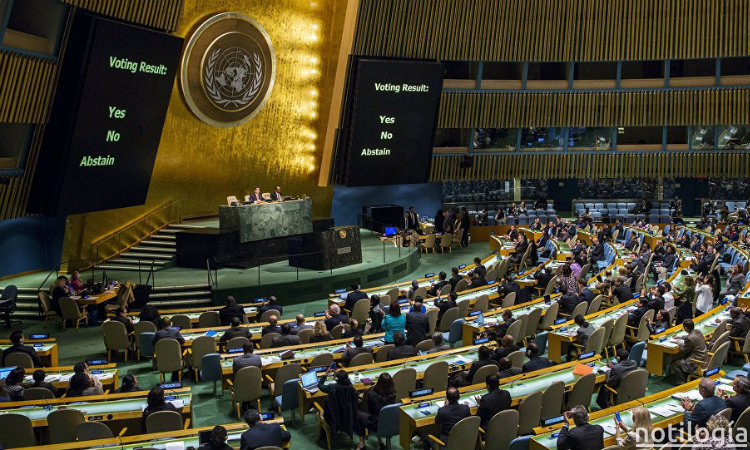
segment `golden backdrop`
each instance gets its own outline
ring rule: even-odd
[[[174,87],[156,160],[146,204],[143,206],[72,216],[68,220],[62,261],[92,258],[92,242],[134,221],[170,201],[180,201],[181,216],[216,214],[218,205],[224,203],[228,195],[245,196],[257,183],[263,192],[270,192],[279,183],[286,195],[307,195],[312,198],[315,216],[330,215],[332,187],[317,187],[317,179],[346,6],[346,2],[339,0],[184,0],[182,14],[176,35],[187,38],[203,20],[219,12],[236,11],[254,18],[269,34],[275,49],[277,65],[276,81],[269,101],[257,116],[242,126],[225,129],[212,127],[196,118],[188,109],[177,82]]]

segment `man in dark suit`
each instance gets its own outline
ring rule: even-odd
[[[649,301],[647,297],[640,297],[638,303],[637,309],[629,313],[628,321],[628,325],[634,327],[638,327],[640,323],[641,319],[650,309],[648,303]]]
[[[493,358],[493,352],[490,348],[483,345],[478,350],[478,359],[472,363],[470,368],[466,376],[466,380],[471,384],[474,384],[474,377],[477,372],[480,368],[488,365],[492,365],[497,366],[497,362]]]
[[[504,297],[511,293],[515,293],[517,301],[520,291],[520,286],[511,276],[507,276],[500,280],[501,284],[498,290],[498,295]]]
[[[518,375],[522,373],[521,369],[517,367],[513,367],[512,363],[508,357],[503,357],[498,360],[499,371],[497,375],[499,379],[502,379]]]
[[[368,298],[367,294],[359,290],[359,284],[355,283],[351,285],[352,291],[346,296],[344,308],[350,311],[353,311],[354,306],[358,300]]]
[[[277,302],[277,298],[274,296],[269,296],[260,308],[259,308],[258,312],[258,318],[264,313],[269,310],[277,310],[280,318],[283,313],[283,307]]]
[[[511,408],[511,397],[508,391],[499,389],[499,379],[497,374],[492,374],[486,378],[486,385],[488,393],[482,396],[475,396],[478,407],[476,415],[480,417],[482,427],[486,427],[490,420],[497,413]]]
[[[405,330],[407,337],[407,342],[412,345],[416,345],[427,338],[427,334],[429,331],[429,321],[426,315],[422,312],[423,302],[422,297],[418,296],[414,299],[412,311],[406,314]]]
[[[472,415],[469,406],[464,404],[459,403],[460,393],[455,387],[449,387],[446,391],[446,404],[439,408],[435,418],[435,423],[440,427],[440,439],[446,442],[451,429],[461,420]]]
[[[168,338],[176,339],[180,344],[184,344],[185,340],[180,334],[180,330],[172,326],[171,319],[167,317],[162,317],[162,328],[156,332],[154,338],[153,343],[156,344],[159,340],[163,339]]]
[[[461,217],[461,229],[462,233],[461,240],[461,247],[468,247],[469,230],[470,226],[470,220],[468,212],[467,207],[463,207]]]
[[[528,344],[526,351],[526,357],[530,360],[522,366],[523,373],[533,372],[534,371],[543,369],[551,366],[550,360],[539,355],[539,350],[537,345],[534,341]]]
[[[226,330],[219,340],[220,343],[225,343],[232,339],[236,337],[243,337],[249,339],[251,336],[248,327],[242,327],[239,317],[232,317],[231,321],[232,320],[230,328]]]
[[[695,404],[687,397],[682,398],[682,405],[685,410],[683,423],[686,429],[691,432],[696,428],[705,427],[709,418],[726,408],[727,404],[722,398],[715,395],[715,385],[713,379],[704,377],[700,381],[698,387],[699,394],[702,398],[699,402]]]
[[[307,325],[305,316],[302,314],[297,314],[295,323],[292,328],[292,333],[297,334],[301,331],[305,329],[312,329],[313,325],[308,324]]]
[[[363,353],[372,353],[372,349],[368,347],[364,347],[363,342],[362,336],[357,336],[353,338],[354,347],[351,347],[349,343],[347,343],[341,359],[342,364],[348,366],[352,358],[357,355]]]
[[[717,391],[717,395],[725,400],[727,407],[731,408],[732,412],[730,422],[736,422],[742,412],[746,410],[750,405],[750,380],[744,376],[736,376],[733,381],[732,388],[733,386],[734,395],[724,391],[718,387]]]
[[[281,336],[276,337],[272,339],[271,347],[276,348],[302,344],[298,336],[291,333],[291,327],[290,323],[284,323],[281,327]]]
[[[447,275],[445,271],[441,271],[438,276],[438,282],[433,284],[427,291],[429,296],[437,296],[445,285],[450,284],[447,280]]]
[[[507,331],[511,324],[515,322],[516,318],[513,318],[512,311],[509,309],[505,309],[502,314],[502,324],[498,325],[495,331],[497,337],[500,338],[504,337]]]
[[[343,323],[348,323],[349,317],[341,313],[340,307],[336,303],[331,304],[325,314],[324,322],[329,332],[337,325]]]
[[[268,321],[268,325],[262,328],[261,335],[264,336],[269,333],[281,333],[281,328],[278,324],[278,319],[276,315],[271,315]]]
[[[238,306],[235,297],[231,296],[227,296],[225,303],[225,306],[218,310],[221,325],[223,326],[230,325],[233,317],[238,317],[241,323],[245,315],[243,306]]]
[[[506,357],[511,353],[518,350],[518,346],[514,342],[514,337],[507,334],[498,341],[499,346],[495,348],[493,360],[497,361],[501,358]]]
[[[475,257],[473,261],[475,265],[475,268],[470,272],[474,274],[475,274],[480,278],[485,279],[487,271],[486,267],[482,264],[481,258],[477,257]]]
[[[261,368],[262,364],[261,358],[258,356],[253,354],[254,350],[254,345],[251,343],[245,343],[243,346],[243,354],[234,358],[233,361],[233,373],[237,373],[241,369],[245,367],[253,366]]]
[[[456,299],[457,301],[457,295],[455,291],[451,291],[445,298],[438,297],[435,301],[435,306],[439,308],[438,322],[440,320],[445,312],[450,309],[457,306]]]
[[[276,186],[274,191],[271,195],[271,200],[274,201],[279,201],[277,202],[283,201],[284,197],[281,191],[281,187],[280,186]]]
[[[638,368],[638,362],[633,360],[628,360],[629,352],[622,348],[617,350],[617,364],[613,364],[610,362],[606,363],[610,369],[606,376],[605,384],[600,389],[596,399],[597,404],[603,409],[610,407],[609,400],[609,392],[606,387],[616,390],[618,389],[624,376],[628,373]]]
[[[127,334],[133,333],[134,329],[134,325],[130,319],[127,315],[127,311],[125,307],[118,307],[114,312],[114,317],[110,320],[122,323],[125,327]]]
[[[588,423],[588,412],[584,406],[577,405],[570,411],[565,411],[564,416],[566,421],[559,433],[557,440],[557,446],[558,450],[600,450],[604,448],[604,429],[599,425],[593,425]],[[572,418],[576,426],[572,429],[569,428],[569,422]]]
[[[257,185],[254,189],[254,192],[249,195],[249,202],[252,203],[257,204],[262,202],[262,196],[260,192],[260,189]]]
[[[459,273],[459,269],[457,267],[453,267],[451,270],[452,272],[452,276],[449,281],[452,287],[452,290],[455,290],[456,285],[462,278]]]
[[[559,286],[559,290],[562,294],[560,298],[557,302],[559,305],[559,310],[558,314],[563,313],[569,315],[571,315],[576,306],[580,303],[580,299],[575,293],[569,292],[566,285],[562,284]]]
[[[260,421],[260,416],[258,412],[254,410],[249,410],[243,415],[249,429],[241,434],[241,450],[254,450],[260,447],[272,446],[277,447],[281,447],[290,440],[291,436],[289,432],[276,423],[264,423]]]
[[[743,313],[741,309],[737,307],[734,307],[730,309],[731,326],[729,327],[730,333],[729,338],[737,338],[744,339],[750,329],[750,320]]]
[[[418,218],[413,206],[410,206],[407,213],[406,214],[408,219],[407,228],[405,229],[412,230],[417,230],[418,228]]]
[[[425,353],[435,353],[451,349],[450,344],[444,343],[442,332],[437,331],[432,334],[432,339],[434,345],[432,349],[426,351]]]
[[[609,296],[610,299],[615,298],[621,303],[627,302],[633,298],[633,293],[631,288],[624,277],[619,277],[614,280],[614,285]]]
[[[587,282],[583,280],[579,280],[579,293],[580,291],[579,297],[580,301],[585,301],[589,306],[596,296],[592,290],[588,288]]]
[[[2,365],[6,367],[5,358],[12,353],[27,353],[31,358],[35,367],[40,367],[42,364],[40,359],[36,351],[33,347],[24,345],[24,336],[22,331],[16,330],[11,333],[10,338],[12,345],[3,351],[2,357],[3,359]]]
[[[413,345],[407,344],[403,333],[399,332],[395,332],[393,335],[393,341],[394,347],[388,353],[387,360],[393,360],[406,358],[416,356],[416,352]]]

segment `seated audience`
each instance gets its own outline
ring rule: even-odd
[[[438,323],[442,318],[443,314],[448,310],[457,306],[456,299],[457,301],[457,295],[455,292],[451,292],[444,298],[442,298],[439,295],[435,301],[435,306],[439,308]]]
[[[475,399],[478,405],[476,415],[480,417],[481,421],[481,427],[486,427],[492,417],[496,414],[500,412],[511,408],[511,404],[512,400],[509,392],[503,389],[499,389],[499,378],[497,374],[492,374],[486,378],[486,385],[488,393],[482,396],[476,396]]]
[[[364,342],[362,336],[357,336],[353,338],[354,348],[347,342],[341,359],[341,363],[346,366],[348,366],[352,358],[357,355],[363,353],[368,353],[372,354],[373,352],[370,347],[364,347]]]
[[[181,335],[180,330],[177,328],[172,326],[171,319],[167,317],[161,318],[161,328],[155,334],[153,342],[155,344],[160,340],[169,338],[177,340],[180,344],[184,344],[185,340]]]
[[[198,450],[234,450],[226,443],[227,437],[227,430],[222,426],[215,426],[211,431],[210,439],[205,443],[198,448]]]
[[[539,348],[535,342],[530,342],[527,347],[525,354],[529,361],[523,364],[522,369],[523,373],[531,372],[543,369],[551,366],[551,362],[546,358],[540,356]]]
[[[97,384],[87,372],[76,372],[70,379],[68,388],[66,392],[67,398],[97,395],[102,395],[103,391],[100,384],[98,387]]]
[[[580,302],[579,297],[573,292],[569,291],[566,285],[562,284],[559,288],[561,295],[560,299],[557,302],[559,305],[558,317],[562,317],[562,315],[570,316],[573,312],[575,308]]]
[[[416,345],[420,342],[426,339],[429,331],[429,320],[422,310],[424,306],[422,297],[417,296],[414,300],[413,305],[414,310],[406,314],[405,319],[405,329],[408,343],[412,345]]]
[[[497,325],[494,330],[495,334],[498,338],[504,337],[507,331],[511,324],[515,322],[516,318],[513,318],[512,310],[508,309],[505,309],[502,314],[502,322]]]
[[[734,396],[717,387],[717,396],[723,398],[726,403],[726,406],[732,410],[730,422],[736,423],[741,413],[750,407],[750,380],[745,376],[736,376],[733,381],[732,386],[734,392]]]
[[[435,284],[434,282],[427,291],[429,296],[434,297],[438,295],[441,291],[444,286],[450,284],[447,279],[447,275],[445,271],[441,271],[438,276],[438,280]]]
[[[351,286],[351,292],[348,293],[346,297],[345,302],[344,308],[348,310],[348,311],[352,311],[357,301],[363,299],[368,298],[367,294],[360,290],[359,284],[353,283]]]
[[[498,371],[498,378],[502,379],[522,374],[522,369],[517,367],[512,366],[511,360],[507,357],[503,357],[498,360],[499,373]]]
[[[241,326],[240,318],[236,317],[231,317],[231,325],[222,335],[219,340],[220,343],[226,343],[233,339],[237,337],[243,337],[249,340],[251,338],[251,334],[248,327]]]
[[[374,386],[367,390],[363,395],[362,404],[364,411],[361,410],[357,412],[358,419],[355,425],[359,439],[358,450],[362,450],[365,447],[364,440],[367,430],[371,434],[375,434],[378,428],[379,412],[386,406],[397,403],[394,381],[388,372],[380,374]],[[378,440],[379,448],[385,448],[381,439],[378,435]]]
[[[722,398],[715,395],[715,386],[714,381],[710,378],[702,378],[699,383],[698,387],[698,391],[702,399],[698,402],[694,404],[688,397],[683,398],[681,403],[685,411],[684,416],[683,423],[686,429],[691,431],[697,428],[704,427],[709,418],[726,408],[727,404]]]
[[[16,367],[10,371],[10,372],[2,382],[2,388],[8,395],[10,401],[24,401],[24,390],[23,383],[25,376],[25,370],[21,367]]]
[[[278,317],[281,317],[283,314],[283,309],[282,305],[278,304],[276,296],[269,296],[266,300],[258,310],[258,318],[260,318],[265,311],[274,310],[278,311]]]
[[[637,369],[639,365],[637,361],[627,359],[630,353],[626,350],[621,348],[617,350],[617,363],[613,364],[610,360],[607,364],[610,370],[606,373],[606,380],[604,385],[602,385],[597,396],[596,401],[600,408],[604,409],[610,406],[609,401],[609,392],[608,387],[617,391],[623,378],[628,373]]]
[[[134,375],[130,374],[125,374],[121,379],[121,385],[117,392],[122,393],[143,391],[138,385],[138,380]]]
[[[492,349],[484,345],[479,347],[478,352],[478,359],[472,363],[468,372],[466,375],[466,380],[468,384],[474,384],[475,382],[474,377],[478,369],[487,365],[492,365],[497,366],[497,361],[493,359],[493,354]]]
[[[278,318],[275,314],[268,317],[268,325],[262,328],[261,335],[264,336],[269,333],[276,333],[281,334],[281,328],[278,324]]]
[[[241,436],[240,445],[240,450],[254,450],[260,447],[274,446],[281,448],[290,440],[291,436],[289,432],[276,423],[263,423],[257,410],[247,410],[244,415],[244,420],[248,426],[248,430],[244,431]]]
[[[326,327],[329,332],[337,325],[344,323],[348,323],[349,318],[344,314],[342,314],[339,305],[335,304],[331,304],[325,314],[325,318],[324,322]]]
[[[157,385],[150,390],[147,396],[147,403],[146,407],[143,411],[141,420],[142,430],[146,431],[146,423],[148,416],[156,412],[165,411],[174,411],[179,412],[180,410],[171,403],[165,400],[164,389]]]
[[[139,321],[153,322],[156,327],[158,331],[162,326],[162,322],[160,314],[156,307],[149,304],[145,304],[142,308],[139,314]]]
[[[518,350],[518,346],[514,342],[514,337],[507,334],[498,341],[499,346],[495,348],[494,353],[494,360],[497,361],[502,357],[506,357],[516,350]]]
[[[42,369],[36,369],[32,374],[33,383],[28,387],[38,387],[47,389],[52,392],[55,397],[59,397],[59,391],[52,383],[45,381],[46,376],[46,372]]]
[[[218,310],[221,325],[226,326],[231,324],[234,317],[238,318],[241,323],[244,322],[245,314],[243,306],[237,304],[235,297],[231,296],[227,296],[225,303],[225,306]]]
[[[313,327],[313,334],[310,338],[309,342],[312,343],[322,342],[329,341],[333,339],[324,322],[325,321],[316,321]]]
[[[10,336],[11,345],[3,351],[2,358],[3,358],[2,365],[7,366],[5,359],[9,354],[18,352],[27,354],[30,356],[35,367],[40,367],[42,364],[40,359],[36,351],[33,347],[24,345],[24,335],[22,331],[16,330],[11,333]]]
[[[616,440],[618,445],[624,450],[631,450],[652,448],[654,444],[652,430],[653,428],[650,413],[645,407],[637,406],[632,409],[632,428],[629,428],[620,420],[615,419],[615,425],[617,429],[617,435]],[[624,437],[620,433],[621,431],[625,433]]]
[[[292,333],[297,334],[301,331],[305,329],[312,329],[313,325],[307,323],[304,314],[297,314],[295,321],[295,323],[292,327]]]
[[[673,356],[673,361],[670,366],[672,374],[680,384],[684,382],[688,375],[696,371],[697,367],[696,361],[705,361],[707,357],[707,348],[703,334],[695,328],[694,322],[690,319],[686,319],[683,323],[683,329],[687,334],[686,336],[673,338],[679,344],[679,349],[677,354]]]
[[[393,360],[406,358],[416,356],[417,354],[415,349],[413,345],[408,344],[402,332],[395,332],[393,336],[393,341],[394,347],[389,351],[387,356],[387,360]]]
[[[127,312],[127,307],[118,307],[114,312],[114,317],[111,318],[111,320],[122,323],[125,327],[127,333],[129,334],[134,332],[134,326],[132,320],[128,317]]]
[[[298,336],[291,333],[291,327],[290,323],[284,323],[281,327],[281,336],[275,337],[272,340],[271,347],[276,348],[297,345],[301,344],[300,338]]]
[[[250,342],[246,342],[243,346],[243,354],[234,358],[233,361],[233,373],[235,374],[241,369],[245,367],[252,366],[256,367],[261,368],[262,364],[260,356],[253,354],[254,350],[254,345]]]
[[[448,350],[451,348],[449,344],[444,342],[443,334],[437,331],[432,334],[432,339],[434,346],[430,349],[425,352],[428,353],[434,353],[443,351]]]
[[[355,425],[358,420],[358,413],[357,415],[359,400],[358,394],[350,380],[348,374],[345,370],[339,370],[335,372],[335,383],[330,384],[326,384],[326,377],[334,371],[329,366],[325,377],[320,377],[318,387],[321,392],[327,395],[323,416],[333,432],[342,432],[351,437],[355,429]]]
[[[472,415],[469,406],[464,404],[459,403],[460,395],[458,390],[454,387],[449,387],[446,391],[446,404],[438,409],[435,419],[435,423],[439,428],[439,437],[443,442],[447,442],[450,431],[459,421]]]
[[[352,338],[356,336],[361,336],[364,334],[362,328],[359,323],[356,319],[350,319],[348,323],[342,324],[343,330],[342,334],[342,338]]]
[[[649,330],[651,334],[658,334],[662,332],[671,327],[671,321],[668,310],[662,309],[657,312],[654,320],[649,320],[648,325]]]
[[[560,430],[557,439],[557,450],[602,450],[604,447],[604,429],[599,425],[595,425],[588,423],[589,415],[586,407],[579,405],[572,408],[572,410],[564,412],[565,423]],[[569,423],[572,418],[576,428],[569,428]]]

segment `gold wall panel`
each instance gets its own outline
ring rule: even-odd
[[[361,0],[358,31],[355,40],[354,53],[360,55],[458,60],[513,61],[598,61],[703,58],[745,56],[750,53],[750,2],[743,0],[380,0]]]
[[[750,123],[750,88],[732,88],[728,89],[633,91],[623,92],[513,92],[509,93],[465,92],[443,92],[440,101],[438,128],[468,128],[563,127],[660,126],[665,125],[725,125]]]
[[[46,120],[55,73],[55,63],[40,58],[22,55],[11,51],[0,50],[0,122],[25,123],[41,123]]]
[[[434,157],[429,180],[435,182],[449,180],[485,180],[519,178],[533,178],[538,179],[557,178],[674,177],[723,177],[727,178],[746,177],[750,170],[750,154],[738,152],[720,152],[716,153],[695,153],[609,154],[594,155],[588,154],[526,155],[475,155],[472,168],[462,170],[460,166],[463,156]]]
[[[218,213],[218,204],[224,204],[228,195],[244,196],[258,184],[264,192],[270,192],[278,183],[287,195],[307,195],[312,198],[315,216],[326,216],[330,214],[332,187],[317,187],[317,178],[326,126],[346,4],[337,0],[220,0],[184,0],[181,18],[176,34],[185,38],[205,18],[224,11],[236,11],[252,17],[266,29],[275,48],[277,63],[276,81],[268,103],[253,120],[236,128],[216,128],[202,122],[189,111],[176,83],[173,90],[154,169],[146,204],[142,206],[68,217],[63,259],[85,259],[91,257],[91,243],[127,222],[142,216],[167,201],[178,199],[183,217]]]
[[[115,18],[163,30],[176,31],[178,24],[183,0],[61,0],[65,3]]]

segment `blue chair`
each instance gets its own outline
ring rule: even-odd
[[[523,436],[515,438],[511,441],[508,450],[528,450],[529,446],[530,436]]]
[[[640,367],[646,360],[646,352],[645,350],[646,346],[646,342],[639,342],[634,344],[629,353],[628,360],[637,361]]]
[[[539,333],[535,336],[534,341],[536,344],[540,355],[544,354],[546,350],[547,340],[548,336],[548,332],[544,330],[544,332]]]
[[[221,383],[222,377],[221,355],[218,353],[208,353],[203,356],[201,360],[201,364],[200,379],[213,382],[213,395],[216,396],[217,386],[217,381]],[[222,389],[222,397],[223,395],[223,387]]]
[[[379,413],[378,420],[378,426],[376,432],[376,436],[380,438],[385,438],[386,442],[386,449],[391,450],[391,437],[399,435],[399,411],[401,403],[384,406]]]
[[[465,318],[460,318],[451,323],[448,334],[446,341],[447,340],[451,347],[456,343],[462,340],[462,327],[465,322]]]
[[[147,358],[153,358],[155,351],[153,341],[155,336],[155,332],[144,332],[139,335],[139,345],[140,355]]]
[[[274,397],[274,402],[277,407],[283,414],[283,411],[292,410],[292,422],[294,425],[296,418],[295,410],[298,408],[298,391],[300,378],[295,378],[286,381],[283,386],[281,395]]]

